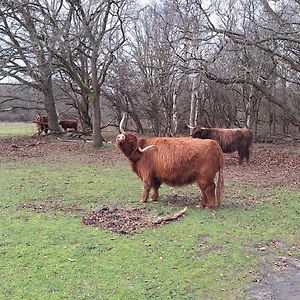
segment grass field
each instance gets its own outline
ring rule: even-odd
[[[51,155],[44,157],[11,157],[1,156],[0,173],[0,299],[247,299],[247,289],[268,272],[277,272],[283,257],[290,263],[300,257],[299,248],[299,192],[288,187],[275,187],[262,190],[244,183],[225,181],[226,192],[223,207],[215,210],[200,210],[195,207],[195,199],[198,195],[198,187],[192,186],[176,189],[165,186],[161,187],[161,197],[157,203],[140,204],[138,200],[142,191],[142,185],[121,158],[107,164],[101,160],[97,163],[90,156],[94,151],[91,147],[86,154],[55,153],[51,149]],[[144,207],[150,210],[150,215],[157,216],[178,211],[185,205],[169,201],[176,194],[191,199],[186,216],[179,220],[163,226],[149,229],[134,235],[122,235],[102,229],[82,225],[82,216],[107,203],[129,208]],[[96,153],[115,153],[114,146],[108,146]],[[60,205],[38,210],[39,206],[52,202]],[[253,203],[247,199],[256,199]]]
[[[35,134],[37,131],[34,123],[30,123],[12,122],[1,122],[0,125],[0,137],[17,136],[29,136]]]

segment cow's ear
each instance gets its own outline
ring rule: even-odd
[[[138,151],[139,148],[144,148],[145,146],[145,139],[143,138],[139,138],[137,141],[137,145],[136,150]]]

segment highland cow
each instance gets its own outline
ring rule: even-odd
[[[205,208],[213,208],[215,204],[215,198],[217,198],[217,204],[221,207],[224,184],[223,178],[224,158],[223,153],[218,143],[212,140],[202,140],[186,138],[157,137],[151,138],[138,137],[130,133],[125,133],[122,127],[124,120],[124,116],[119,126],[121,133],[117,136],[115,144],[117,149],[121,151],[129,161],[132,169],[144,183],[144,191],[141,198],[141,202],[146,202],[148,198],[150,190],[153,190],[152,198],[155,202],[158,197],[158,190],[163,183],[173,186],[180,186],[197,182],[202,192],[202,198],[200,201],[200,207]],[[214,182],[215,177],[218,172],[218,177],[217,188]]]
[[[43,131],[46,135],[47,134],[49,129],[48,122],[48,117],[46,116],[42,116],[39,114],[38,114],[35,121],[32,122],[37,124],[36,125],[38,131],[38,135],[40,135]]]
[[[245,157],[246,160],[249,164],[250,156],[250,148],[252,144],[253,140],[253,133],[250,129],[244,128],[229,129],[217,128],[212,128],[194,127],[188,126],[192,129],[191,136],[194,138],[207,139],[211,139],[217,141],[221,147],[224,153],[231,153],[237,151],[239,158],[239,163],[241,166]]]
[[[78,126],[78,121],[74,119],[71,119],[67,120],[61,120],[59,123],[59,124],[64,130],[65,132],[68,128],[76,130],[77,132]]]

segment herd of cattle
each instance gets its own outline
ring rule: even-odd
[[[229,129],[215,128],[190,127],[192,138],[184,137],[172,138],[174,137],[138,137],[131,133],[126,133],[123,128],[125,114],[120,123],[119,127],[121,134],[118,135],[115,142],[116,148],[120,150],[128,160],[132,169],[144,183],[144,189],[140,202],[147,202],[151,188],[152,192],[151,198],[156,201],[158,197],[158,191],[162,183],[174,186],[179,186],[197,182],[202,193],[202,197],[199,206],[203,208],[213,208],[216,201],[218,206],[221,206],[224,186],[223,172],[224,166],[224,153],[231,153],[237,151],[239,158],[239,164],[242,164],[244,159],[249,162],[250,154],[250,150],[253,140],[253,134],[251,130],[246,128]],[[48,118],[45,116],[38,115],[35,121],[39,135],[43,132],[47,134],[49,129],[48,124]],[[78,125],[78,120],[62,120],[58,123],[65,131],[70,128],[77,131]],[[218,172],[217,185],[213,182]]]
[[[35,123],[36,123],[38,134],[39,135],[43,133],[47,134],[49,130],[48,121],[48,117],[46,116],[42,116],[39,114],[38,114],[35,121],[32,122]],[[63,120],[59,121],[59,124],[63,129],[65,131],[68,129],[74,129],[76,132],[78,128],[78,121],[74,119],[66,119],[68,120]]]

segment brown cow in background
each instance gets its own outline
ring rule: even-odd
[[[59,124],[64,130],[65,132],[68,128],[76,130],[77,132],[78,126],[78,121],[74,119],[70,119],[66,120],[61,120],[59,123]]]
[[[32,122],[37,124],[36,125],[38,131],[38,135],[40,135],[43,131],[46,135],[47,134],[49,129],[48,122],[48,117],[46,116],[42,116],[39,114],[37,114],[36,120]]]
[[[191,135],[193,138],[208,139],[212,139],[218,142],[222,149],[223,153],[230,153],[238,151],[239,159],[239,164],[242,165],[244,157],[246,160],[249,164],[250,154],[250,148],[252,144],[253,140],[253,133],[250,129],[244,128],[229,129],[217,128],[213,128],[193,127],[189,126],[192,130]]]
[[[224,185],[223,176],[224,160],[224,156],[218,143],[212,140],[202,140],[186,138],[171,138],[167,137],[141,138],[129,133],[125,133],[122,127],[125,117],[124,115],[119,127],[122,133],[117,136],[115,144],[117,148],[124,154],[129,161],[132,169],[144,183],[144,191],[141,198],[141,202],[146,202],[148,198],[150,190],[153,189],[152,199],[156,201],[158,197],[158,190],[163,183],[173,186],[179,186],[197,182],[202,192],[202,198],[200,202],[201,207],[213,208],[215,203],[215,197],[216,195],[218,207],[222,204],[222,196]],[[214,179],[217,173],[219,173],[217,187],[215,186]]]

